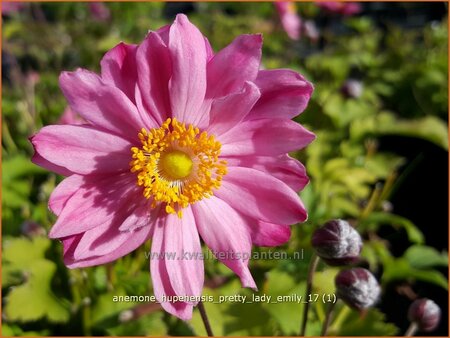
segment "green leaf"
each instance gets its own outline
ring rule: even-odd
[[[164,315],[161,309],[160,311],[143,316],[136,320],[133,320],[129,322],[121,323],[115,327],[109,328],[106,330],[109,335],[114,336],[137,336],[135,335],[144,336],[167,336],[167,328],[163,320]]]
[[[243,336],[269,336],[274,334],[274,324],[268,311],[259,303],[245,304],[231,303],[226,312],[226,316],[224,319],[224,335]]]
[[[16,269],[26,269],[34,266],[34,261],[43,259],[47,249],[49,248],[51,243],[49,239],[44,237],[36,237],[31,240],[27,238],[5,238],[3,246],[3,260],[6,265],[12,265]]]
[[[336,275],[338,274],[339,270],[338,268],[327,268],[322,271],[317,272],[314,274],[313,285],[313,290],[318,293],[323,294],[331,294],[335,293],[335,287],[334,280]]]
[[[306,283],[304,282],[297,284],[292,276],[286,273],[277,270],[273,270],[267,273],[267,280],[264,286],[263,293],[272,297],[271,303],[264,303],[263,306],[271,315],[280,327],[284,335],[289,335],[298,334],[300,319],[302,318],[304,305],[302,303],[298,303],[295,296],[302,296],[302,301],[304,300],[306,289]]]
[[[404,257],[409,263],[412,267],[420,269],[428,268],[436,266],[448,266],[448,253],[446,252],[440,253],[435,249],[431,247],[422,245],[414,245],[407,249],[404,255]]]
[[[134,302],[114,301],[114,296],[127,296],[123,289],[117,288],[113,292],[102,294],[98,297],[96,301],[93,305],[92,316],[92,323],[97,326],[103,328],[108,328],[116,326],[118,323],[118,318],[119,314],[123,311],[131,308],[137,304]]]
[[[415,268],[410,265],[409,261],[404,258],[399,258],[397,259],[393,259],[390,263],[385,263],[383,272],[382,281],[385,284],[394,281],[415,279],[435,284],[447,290],[448,288],[448,282],[446,277],[441,273],[435,270],[428,269],[424,270],[419,269]]]
[[[404,159],[394,155],[390,154],[383,153],[379,153],[369,157],[365,161],[365,167],[372,173],[378,177],[383,179],[387,178],[389,174],[398,169],[405,161]]]
[[[8,337],[13,336],[15,335],[14,331],[9,325],[5,324],[3,324],[1,328],[1,335],[4,337]]]
[[[337,335],[341,336],[395,336],[398,332],[398,328],[394,324],[385,322],[385,315],[376,309],[370,309],[367,313],[361,314],[356,311],[352,311],[350,315],[345,319],[345,324],[341,326]]]
[[[375,116],[364,119],[358,120],[352,123],[350,132],[352,139],[362,139],[366,134],[389,135],[397,135],[421,138],[430,141],[443,148],[448,150],[448,126],[444,121],[434,116],[428,116],[412,120],[400,119],[390,112],[383,112]]]
[[[414,243],[420,244],[424,243],[424,237],[421,231],[409,220],[401,216],[389,213],[383,212],[373,212],[360,222],[360,227],[366,229],[377,229],[381,225],[390,225],[397,228],[404,228],[407,234],[409,240]]]
[[[47,171],[36,165],[32,163],[30,159],[20,154],[19,154],[9,158],[3,160],[2,165],[2,183],[8,182],[14,179],[19,177],[42,173],[46,173]]]
[[[34,263],[30,270],[31,274],[28,281],[22,285],[13,288],[6,297],[5,313],[8,320],[25,322],[28,321],[34,321],[45,317],[51,322],[66,322],[69,318],[69,312],[67,302],[56,297],[51,290],[50,281],[56,270],[56,265],[52,262],[44,260],[34,261]]]
[[[224,336],[224,323],[225,317],[224,313],[230,305],[229,303],[216,304],[215,302],[207,302],[203,302],[203,303],[209,319],[211,326],[212,330],[216,336]],[[196,335],[203,336],[207,336],[205,328],[199,312],[196,307],[193,312],[193,316],[190,324],[193,328]],[[215,301],[219,300],[218,299],[219,293],[215,290],[207,288],[204,288],[203,293],[204,296],[209,295],[214,296]]]

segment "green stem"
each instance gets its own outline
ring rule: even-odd
[[[308,314],[310,305],[309,298],[308,298],[311,293],[312,289],[313,280],[314,272],[316,271],[318,263],[319,263],[320,259],[316,254],[313,254],[313,255],[310,262],[307,279],[306,296],[308,301],[305,303],[302,321],[301,324],[300,332],[300,336],[304,336],[306,331]]]
[[[404,336],[414,336],[416,333],[418,329],[418,327],[416,323],[414,322],[412,322],[405,333]]]
[[[335,303],[330,303],[328,307],[326,317],[322,327],[321,336],[326,336],[327,332],[331,322],[333,310],[335,306]]]
[[[347,317],[351,312],[351,310],[349,307],[345,306],[344,306],[337,316],[332,326],[333,330],[335,331],[339,329],[342,325]]]
[[[199,310],[201,317],[205,327],[206,332],[209,337],[213,337],[214,335],[212,331],[208,317],[203,303],[200,301],[197,306]]]

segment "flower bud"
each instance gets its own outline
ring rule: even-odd
[[[410,305],[408,312],[408,318],[411,322],[415,322],[421,331],[433,331],[438,326],[440,319],[441,315],[441,311],[439,307],[435,302],[431,300],[426,298],[422,298],[415,301]]]
[[[39,224],[35,222],[31,221],[26,221],[21,224],[21,230],[22,234],[28,237],[33,238],[31,237],[45,236],[46,234],[46,230]]]
[[[320,33],[314,21],[310,20],[305,20],[302,25],[302,29],[306,37],[314,43],[318,41],[320,37]]]
[[[360,310],[368,308],[374,305],[377,301],[381,292],[380,287],[376,279],[371,272],[363,268],[354,268],[342,271],[336,276],[335,281],[337,296],[345,302],[350,307]]]
[[[123,311],[119,314],[119,322],[122,323],[128,322],[134,318],[134,314],[132,310],[128,309]]]
[[[357,80],[353,79],[348,79],[344,84],[341,89],[342,94],[348,98],[359,98],[362,94],[363,90],[363,86],[361,82]]]
[[[359,234],[347,221],[337,219],[329,221],[320,228],[315,231],[312,237],[312,245],[316,251],[317,255],[323,259],[328,265],[336,266],[350,264],[358,261],[362,246],[362,240]]]

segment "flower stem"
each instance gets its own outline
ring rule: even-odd
[[[320,259],[316,254],[313,254],[313,255],[310,262],[307,279],[307,283],[306,292],[307,302],[305,303],[303,315],[300,332],[300,336],[304,336],[306,331],[307,324],[307,320],[309,309],[309,298],[308,298],[311,293],[312,289],[312,285],[314,273],[316,269]]]
[[[197,306],[199,310],[201,317],[205,327],[206,332],[209,337],[213,337],[214,335],[211,328],[210,323],[207,316],[206,311],[202,302],[200,300]]]
[[[335,304],[336,303],[330,303],[328,307],[324,323],[323,324],[322,329],[321,336],[326,336],[328,329],[330,325],[333,311]]]
[[[418,327],[416,323],[414,322],[412,322],[405,333],[404,336],[414,336],[418,329]]]

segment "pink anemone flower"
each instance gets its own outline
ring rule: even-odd
[[[296,12],[296,5],[292,2],[280,1],[274,2],[274,4],[278,12],[282,26],[285,31],[289,37],[293,40],[297,40],[300,38],[301,32],[302,21],[300,17]]]
[[[204,266],[200,237],[219,260],[239,276],[243,287],[257,288],[248,267],[252,245],[275,246],[285,243],[290,237],[290,225],[307,220],[307,212],[297,194],[308,182],[304,166],[286,153],[306,147],[316,136],[291,119],[305,109],[313,90],[312,85],[296,72],[283,69],[260,71],[262,35],[241,35],[215,55],[208,41],[186,16],[179,14],[171,25],[149,33],[140,45],[120,43],[102,58],[100,75],[81,69],[60,74],[60,86],[72,109],[89,122],[84,125],[53,125],[42,128],[31,140],[35,150],[33,162],[67,177],[56,188],[49,199],[49,207],[58,217],[48,236],[62,240],[65,264],[70,268],[88,267],[113,261],[131,252],[152,238],[150,268],[155,296],[166,311],[184,320],[191,319],[193,307],[198,303],[204,283]]]
[[[331,13],[334,13],[346,16],[351,16],[357,14],[361,12],[361,6],[359,3],[355,3],[342,1],[323,1],[315,3],[318,4],[316,5],[327,11]]]
[[[19,12],[25,8],[27,4],[22,2],[3,2],[2,0],[1,7],[2,15],[8,16]]]
[[[107,21],[110,17],[111,16],[110,11],[107,6],[103,3],[99,2],[90,2],[87,4],[92,17],[92,18],[98,21]]]

